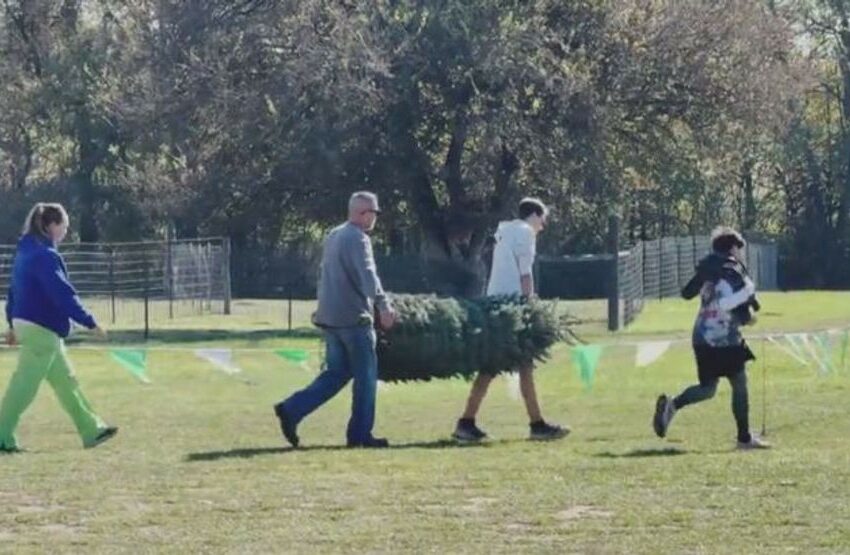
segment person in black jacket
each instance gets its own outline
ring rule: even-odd
[[[657,399],[653,427],[658,437],[664,437],[675,413],[686,406],[714,397],[720,377],[726,377],[732,386],[732,408],[737,427],[737,444],[740,449],[768,448],[769,444],[749,432],[747,379],[745,368],[746,362],[756,359],[741,335],[740,327],[756,322],[753,313],[761,308],[755,294],[755,286],[739,258],[740,250],[746,245],[743,238],[736,230],[722,226],[712,233],[712,252],[699,262],[694,275],[681,291],[685,300],[700,295],[700,306],[693,330],[692,340],[697,366],[698,384],[689,387],[674,399],[663,394]]]

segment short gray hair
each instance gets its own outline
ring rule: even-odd
[[[352,194],[349,200],[348,207],[350,211],[354,209],[357,204],[361,201],[368,201],[374,203],[376,207],[378,204],[378,199],[377,195],[371,192],[367,191],[357,191]]]

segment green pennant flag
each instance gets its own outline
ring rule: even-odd
[[[306,350],[300,349],[280,349],[275,351],[275,354],[286,360],[293,362],[300,363],[306,363],[309,359],[309,354]]]
[[[579,377],[587,390],[591,389],[594,381],[596,369],[601,355],[602,349],[602,345],[582,345],[572,348],[572,358],[579,373]]]
[[[146,375],[146,351],[142,349],[112,349],[110,353],[113,359],[117,362],[129,372],[137,379],[143,383],[151,383],[149,379]]]

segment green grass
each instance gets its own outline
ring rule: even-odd
[[[457,447],[447,439],[469,389],[463,381],[385,386],[380,390],[376,433],[389,437],[395,447],[385,451],[340,449],[351,399],[347,389],[300,426],[304,450],[284,449],[270,405],[312,379],[313,373],[263,352],[238,352],[237,358],[251,384],[220,374],[188,352],[151,351],[149,367],[152,385],[139,384],[100,351],[70,350],[87,395],[104,418],[122,427],[118,438],[94,450],[82,450],[70,424],[46,386],[24,418],[18,434],[30,453],[0,458],[0,545],[5,552],[326,552],[723,553],[780,552],[833,553],[850,551],[850,450],[847,405],[850,382],[848,372],[821,378],[768,345],[765,358],[750,369],[751,419],[756,430],[762,426],[762,371],[767,371],[767,432],[777,448],[767,453],[734,452],[728,386],[721,386],[717,398],[679,413],[666,441],[653,437],[649,424],[656,394],[677,391],[695,380],[689,348],[682,342],[649,368],[634,368],[634,347],[614,345],[605,350],[592,391],[583,390],[564,346],[536,374],[546,417],[573,426],[574,433],[560,443],[528,443],[523,405],[509,396],[504,379],[494,382],[479,419],[495,440],[484,446]],[[850,324],[847,293],[764,294],[763,324],[769,329],[806,329]],[[226,318],[206,316],[173,327],[178,331],[234,328],[234,336],[200,336],[209,344],[238,347],[318,346],[316,340],[246,334],[256,315]],[[687,337],[694,309],[686,302],[649,303],[644,315],[626,335],[604,336],[606,342],[632,341],[643,336],[672,335]],[[0,386],[4,387],[16,360],[12,352],[0,350]],[[165,345],[196,347],[196,342]]]

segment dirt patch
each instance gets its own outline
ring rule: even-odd
[[[78,535],[81,531],[81,527],[58,523],[50,524],[38,526],[38,529],[45,534],[69,536],[67,535]]]
[[[613,517],[613,513],[590,505],[575,505],[557,513],[556,516],[559,520],[566,522],[589,518],[609,518]]]
[[[56,511],[64,509],[61,505],[49,503],[37,497],[22,493],[0,492],[0,505],[16,511],[20,514],[38,514]]]
[[[497,501],[495,498],[483,497],[473,497],[468,499],[462,508],[462,512],[477,513],[483,512],[488,507]]]

